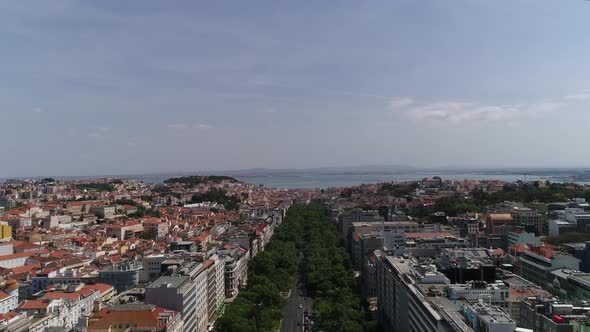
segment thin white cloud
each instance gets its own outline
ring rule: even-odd
[[[207,124],[199,123],[200,124],[195,124],[191,127],[195,128],[193,129],[206,130],[214,128],[212,126]]]
[[[46,110],[44,108],[40,107],[37,107],[33,109],[33,112],[38,113],[45,113]]]
[[[203,123],[187,124],[183,124],[177,123],[179,124],[170,124],[166,126],[170,129],[179,130],[195,129],[200,130],[208,130],[213,128],[213,126]]]
[[[452,123],[472,122],[477,121],[510,119],[518,115],[521,110],[513,106],[504,106],[480,105],[475,103],[453,102],[438,102],[414,107],[408,110],[406,114],[413,119],[429,121],[442,121]]]
[[[403,98],[394,98],[389,101],[389,107],[394,109],[407,107],[408,106],[414,103],[414,100],[411,98],[405,97],[401,97]]]
[[[572,101],[584,101],[590,99],[590,90],[585,90],[579,93],[569,95],[564,98],[565,100]]]
[[[590,99],[590,91],[586,91],[581,93],[570,95],[557,99],[537,103],[521,104],[491,105],[473,102],[450,101],[426,103],[415,102],[410,105],[405,105],[397,108],[404,108],[403,116],[414,120],[434,123],[455,124],[485,122],[494,121],[499,122],[503,121],[508,125],[513,126],[518,123],[518,119],[524,117],[533,117],[556,111],[564,107],[585,101]],[[395,105],[401,105],[404,103],[400,102]]]

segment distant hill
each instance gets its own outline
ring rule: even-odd
[[[175,177],[162,181],[166,184],[173,184],[177,183],[186,185],[191,187],[199,184],[212,183],[220,183],[225,181],[235,183],[241,182],[233,177],[227,176],[184,176],[182,177]]]

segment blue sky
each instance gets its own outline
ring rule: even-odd
[[[401,164],[429,167],[452,165],[473,166],[590,166],[588,153],[590,90],[590,1],[521,0],[489,1],[480,0],[298,1],[64,1],[23,1],[0,1],[0,132],[4,138],[0,155],[0,176],[81,175],[238,169],[254,167],[287,168],[377,164]]]

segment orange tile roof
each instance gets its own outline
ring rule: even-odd
[[[5,255],[0,256],[0,261],[4,261],[13,259],[29,257],[39,253],[46,253],[50,252],[46,249],[42,249],[44,250],[39,250],[21,253],[20,253]]]
[[[77,291],[73,292],[66,292],[59,290],[55,290],[55,285],[50,286],[46,289],[49,291],[43,295],[42,299],[75,299],[87,297],[97,290],[102,295],[101,289],[102,290],[108,291],[108,288],[112,288],[112,286],[100,284],[102,285],[95,288],[95,285],[85,285]],[[109,287],[105,287],[103,286],[107,286]]]
[[[555,251],[553,248],[546,246],[530,246],[529,251],[535,254],[542,256],[546,258],[553,259],[555,255]]]
[[[9,279],[5,282],[4,287],[4,289],[10,291],[15,290],[19,288],[19,285],[17,281],[13,279]]]
[[[81,295],[79,292],[74,292],[70,293],[64,292],[55,292],[51,291],[44,294],[41,298],[44,299],[53,299],[57,300],[62,299],[76,300],[80,299]]]
[[[529,249],[528,245],[522,244],[518,244],[520,245],[517,245],[509,247],[509,250],[517,252],[522,253]]]
[[[42,268],[40,264],[28,264],[30,265],[25,265],[20,267],[16,267],[2,270],[1,274],[3,275],[18,274],[35,270]]]
[[[13,311],[10,311],[4,314],[0,314],[0,320],[4,319],[6,320],[10,320],[18,316],[19,316],[19,314]]]
[[[88,332],[97,331],[109,330],[113,324],[129,324],[136,327],[138,329],[147,329],[164,330],[166,324],[161,322],[158,318],[159,314],[168,310],[157,307],[152,310],[132,310],[112,311],[108,311],[99,315],[99,320],[89,325],[88,328]],[[169,311],[177,315],[177,312]]]
[[[0,300],[3,300],[9,297],[11,296],[2,290],[0,290]]]
[[[207,268],[213,264],[215,262],[212,260],[205,260],[203,263],[203,267],[206,268]]]
[[[20,310],[34,310],[47,309],[50,303],[49,301],[33,300],[25,300],[15,309]]]
[[[95,283],[97,284],[88,285],[84,286],[87,287],[90,289],[99,291],[101,294],[101,296],[115,288],[114,287],[110,285],[101,283]]]
[[[39,248],[43,248],[43,246],[28,242],[18,241],[12,241],[14,249],[28,249]]]

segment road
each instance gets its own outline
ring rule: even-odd
[[[305,297],[305,289],[303,284],[301,281],[299,273],[296,278],[296,286],[292,291],[287,303],[285,315],[281,325],[280,332],[306,332],[304,325],[304,312],[306,311],[311,315],[313,308],[313,301],[311,298]],[[300,304],[304,306],[301,310],[299,307]]]

